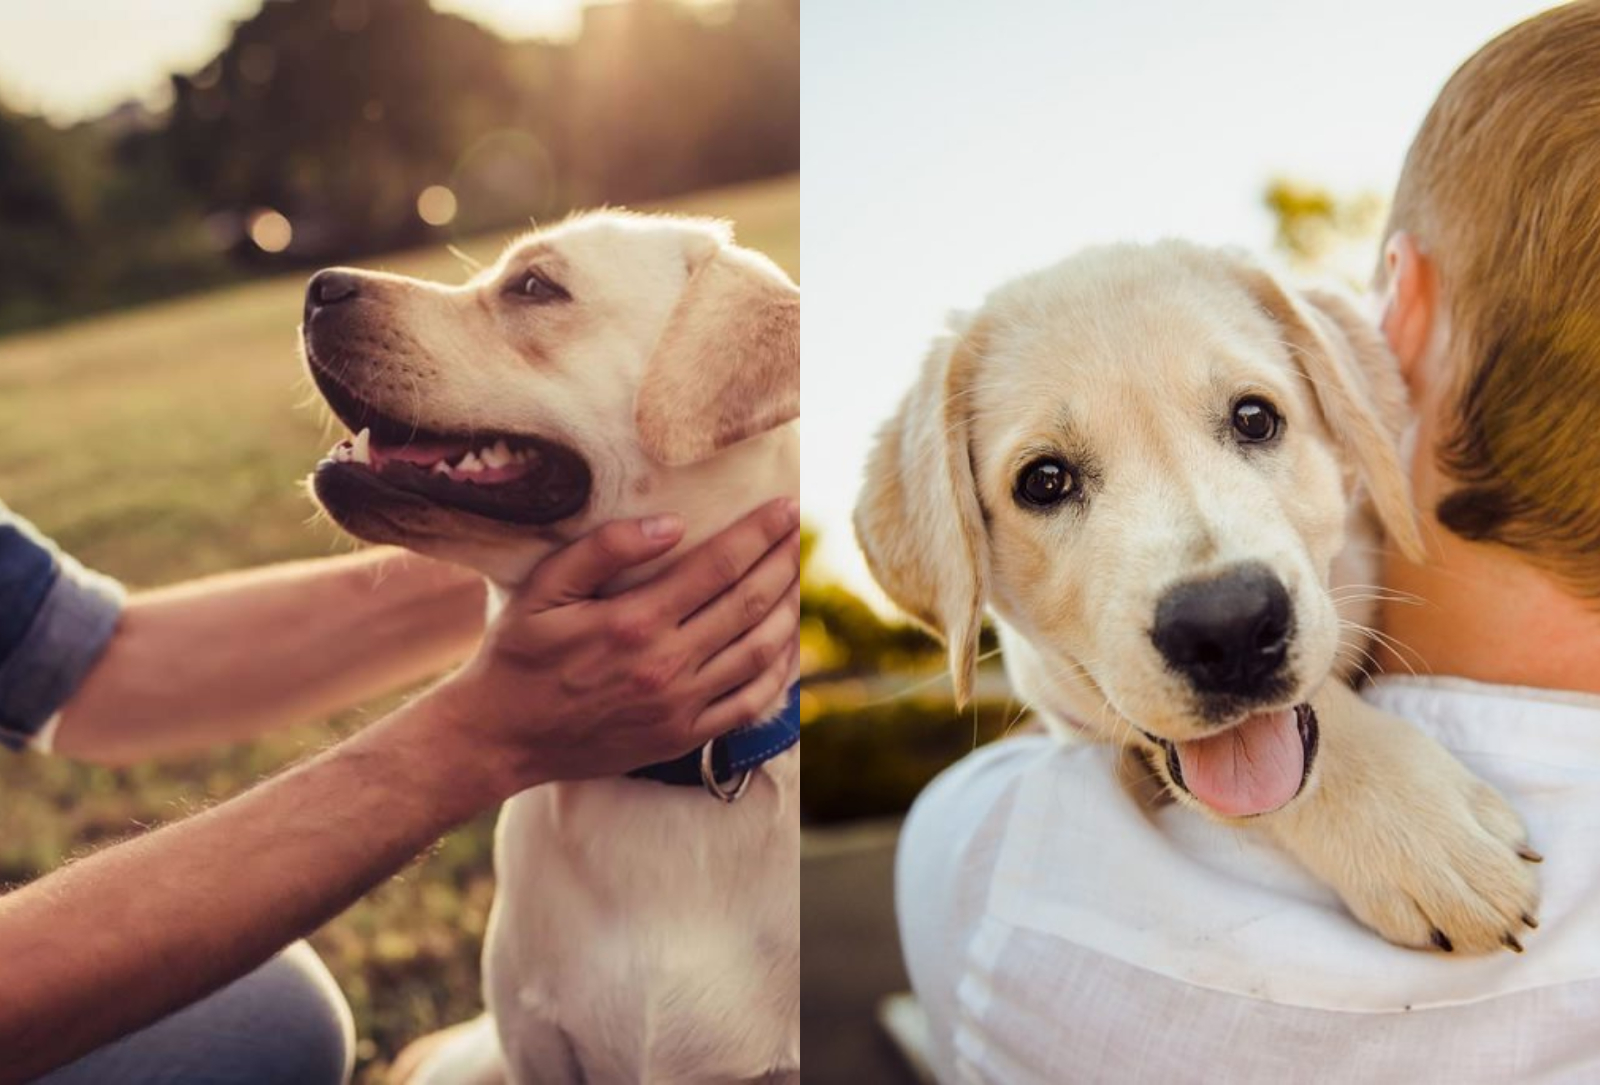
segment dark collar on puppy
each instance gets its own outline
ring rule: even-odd
[[[740,795],[750,773],[759,766],[783,753],[798,742],[801,733],[798,687],[793,687],[780,714],[770,720],[735,730],[713,740],[704,747],[674,760],[650,764],[627,773],[630,778],[646,779],[674,786],[704,786],[715,796],[729,803]]]

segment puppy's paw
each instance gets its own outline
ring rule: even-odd
[[[1537,925],[1538,885],[1532,864],[1539,858],[1528,846],[1520,820],[1496,791],[1462,771],[1462,779],[1444,788],[1433,786],[1410,802],[1368,812],[1371,832],[1355,834],[1354,847],[1368,849],[1365,860],[1355,851],[1335,887],[1355,916],[1389,940],[1409,947],[1475,955],[1503,949],[1522,952],[1522,938]]]
[[[1499,794],[1467,770],[1441,746],[1405,722],[1361,706],[1358,719],[1342,720],[1335,738],[1324,719],[1324,762],[1316,788],[1272,829],[1295,854],[1338,892],[1355,916],[1391,942],[1410,947],[1465,954],[1522,950],[1522,941],[1537,924],[1538,889],[1535,864],[1542,858],[1529,846],[1523,822]]]

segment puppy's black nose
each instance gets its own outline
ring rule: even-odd
[[[312,309],[334,305],[356,298],[359,293],[359,283],[355,274],[344,269],[334,268],[321,271],[314,275],[308,284],[306,301],[308,313]]]
[[[1168,591],[1159,602],[1151,635],[1157,649],[1173,668],[1188,678],[1197,692],[1248,697],[1264,694],[1286,659],[1292,614],[1290,598],[1283,584],[1264,565],[1243,565],[1215,579],[1182,584]]]

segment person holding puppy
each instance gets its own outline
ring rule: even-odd
[[[300,938],[397,870],[446,831],[522,790],[548,781],[609,775],[682,754],[755,718],[787,682],[797,612],[785,596],[798,574],[798,508],[788,500],[760,508],[649,581],[605,600],[597,596],[618,574],[668,553],[682,537],[683,522],[672,514],[608,524],[541,561],[482,639],[484,592],[480,576],[390,549],[241,573],[124,598],[115,583],[86,571],[0,505],[0,740],[114,765],[250,738],[273,726],[315,719],[424,678],[471,654],[449,678],[362,732],[214,809],[102,851],[0,898],[0,1082],[41,1079],[53,1085],[98,1082],[343,1082],[354,1060],[350,1015],[330,975]],[[712,688],[701,676],[712,659],[740,676],[733,688]],[[663,659],[681,661],[662,683]]]
[[[1429,732],[1510,800],[1543,854],[1541,924],[1494,957],[1406,950],[1379,942],[1278,851],[1179,809],[1125,813],[1125,835],[1093,839],[1011,817],[1022,774],[1046,772],[1066,820],[1104,763],[1062,754],[1052,738],[1001,741],[950,769],[919,798],[902,834],[896,897],[912,982],[931,1021],[934,1066],[941,1080],[1170,1082],[1175,1081],[1589,1081],[1600,1075],[1600,1047],[1589,1028],[1600,1008],[1600,868],[1593,860],[1592,829],[1600,808],[1600,492],[1600,160],[1600,0],[1579,0],[1520,24],[1487,45],[1450,78],[1414,141],[1399,183],[1374,285],[1381,329],[1402,370],[1416,416],[1409,468],[1427,549],[1424,561],[1386,554],[1384,628],[1395,644],[1367,698]],[[1132,840],[1163,847],[1171,875],[1123,866]],[[1180,954],[1151,952],[1170,929],[1196,932]],[[1206,879],[1206,892],[1185,893],[1189,876]]]

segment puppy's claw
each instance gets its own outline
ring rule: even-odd
[[[1514,935],[1507,934],[1502,938],[1502,943],[1509,949],[1516,953],[1520,954],[1524,952],[1524,948]]]
[[[1450,939],[1441,931],[1436,928],[1431,931],[1431,939],[1434,945],[1444,952],[1448,953],[1453,952],[1454,947]]]
[[[1539,925],[1536,919],[1525,913],[1520,917],[1524,925],[1531,929],[1538,929]]]
[[[1544,857],[1530,846],[1526,844],[1518,845],[1517,852],[1521,858],[1531,863],[1542,863]]]

